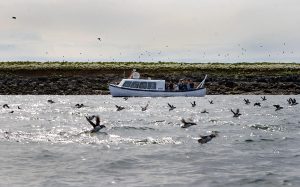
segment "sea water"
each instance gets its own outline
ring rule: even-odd
[[[95,186],[273,186],[300,186],[300,124],[299,105],[290,106],[286,100],[291,97],[300,100],[299,96],[266,96],[267,100],[262,102],[261,96],[253,95],[237,95],[231,96],[211,95],[201,98],[190,98],[186,97],[166,98],[113,98],[109,96],[60,96],[47,95],[43,96],[0,96],[0,186]],[[107,127],[96,133],[88,133],[93,128],[84,117],[99,114],[101,123]],[[218,131],[219,135],[206,144],[199,144],[197,140],[202,135],[208,135],[213,131]],[[185,129],[181,127],[181,118],[198,124]],[[238,118],[234,118],[231,110],[239,109],[241,114]],[[284,108],[275,112],[275,104],[280,104]],[[125,110],[117,111],[115,105],[125,106]],[[168,103],[176,106],[174,110],[169,111]],[[140,109],[148,103],[149,107],[145,112]],[[250,100],[251,104],[245,105],[244,98]],[[76,108],[75,104],[84,104],[83,108]],[[254,102],[260,102],[262,107],[254,106]],[[190,105],[193,101],[197,102],[195,108]],[[8,104],[9,108],[2,108],[3,104]],[[54,100],[52,104],[46,100]],[[209,113],[201,113],[204,109]],[[213,104],[208,103],[213,99]]]

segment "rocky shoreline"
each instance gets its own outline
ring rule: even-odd
[[[108,88],[108,84],[117,82],[121,80],[123,76],[123,68],[122,70],[106,71],[94,71],[86,70],[74,71],[70,70],[62,72],[55,70],[49,70],[45,71],[37,70],[32,70],[29,72],[20,70],[16,71],[4,71],[0,72],[0,95],[105,95],[109,94]],[[208,73],[208,77],[205,84],[208,95],[250,94],[261,95],[295,95],[300,93],[300,75],[262,75],[262,73],[253,73],[250,75],[227,75],[223,73]],[[143,72],[140,72],[142,76],[168,80],[176,81],[183,77],[189,77],[199,82],[204,78],[204,73],[197,73],[189,71],[180,74],[172,72],[163,72],[158,73],[143,74]]]

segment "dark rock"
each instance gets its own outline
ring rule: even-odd
[[[225,84],[226,87],[232,88],[238,85],[234,82],[232,81],[226,81]]]

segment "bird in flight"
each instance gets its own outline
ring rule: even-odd
[[[284,108],[279,105],[272,105],[276,108],[275,111],[277,111],[282,109]]]
[[[121,111],[122,110],[126,108],[122,106],[115,105],[117,109],[117,111]]]
[[[90,123],[91,126],[92,124],[93,128],[90,132],[92,133],[97,132],[103,128],[107,127],[104,125],[100,125],[100,120],[99,116],[95,116],[89,117],[86,116],[86,120]],[[96,119],[96,124],[91,120],[95,117]]]
[[[175,106],[170,104],[169,102],[168,104],[169,108],[169,112],[170,111],[176,108]]]
[[[231,112],[234,114],[233,117],[239,117],[241,115],[238,108],[235,113],[231,108]]]
[[[246,105],[247,103],[247,105],[251,103],[249,100],[250,99],[244,99],[245,103]]]
[[[194,125],[198,125],[196,123],[192,122],[187,122],[183,119],[180,121],[184,124],[180,127],[183,128],[187,128]]]
[[[262,102],[263,101],[267,100],[265,96],[261,97],[262,98]]]
[[[290,98],[287,100],[288,102],[291,106],[296,105],[298,104],[295,98],[293,99],[294,98]]]

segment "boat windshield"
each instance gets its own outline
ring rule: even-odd
[[[130,86],[132,82],[133,81],[125,81],[123,85],[121,86],[126,87],[130,87]]]

